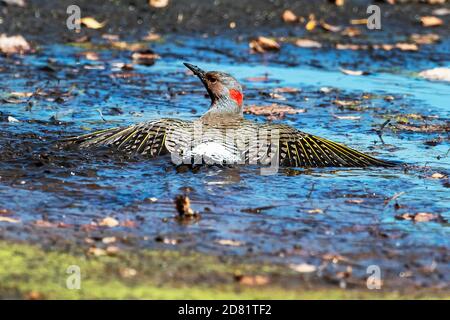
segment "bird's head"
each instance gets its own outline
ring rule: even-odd
[[[243,95],[242,88],[238,81],[233,77],[226,73],[218,71],[205,71],[196,66],[188,63],[183,64],[194,73],[203,83],[211,99],[211,107],[208,113],[218,113],[236,115],[242,116],[243,110]]]

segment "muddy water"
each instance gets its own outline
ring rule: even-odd
[[[414,72],[436,65],[412,53],[396,57],[391,53],[380,53],[375,58],[364,52],[338,52],[326,49],[306,50],[287,46],[279,55],[248,55],[247,44],[220,38],[198,40],[174,37],[153,46],[162,57],[152,66],[135,64],[133,70],[123,71],[120,63],[131,63],[130,52],[100,47],[84,47],[77,45],[55,45],[42,47],[38,53],[24,57],[0,58],[2,71],[0,114],[0,209],[7,209],[18,223],[0,223],[2,237],[27,239],[44,243],[73,242],[83,243],[86,237],[100,238],[108,234],[120,235],[124,247],[150,247],[199,250],[206,253],[235,255],[240,259],[281,263],[306,263],[318,266],[324,279],[334,282],[340,281],[337,272],[353,268],[348,283],[362,283],[368,265],[379,265],[389,287],[399,287],[415,284],[444,287],[449,281],[449,230],[450,208],[448,180],[429,178],[435,173],[450,174],[448,132],[414,132],[394,129],[393,125],[411,113],[422,118],[406,120],[421,124],[448,125],[450,110],[449,84],[419,79]],[[308,132],[341,142],[384,159],[402,161],[407,168],[335,169],[281,169],[276,175],[262,176],[258,168],[203,168],[198,172],[175,170],[167,157],[152,160],[126,159],[105,151],[64,150],[54,146],[59,138],[101,129],[164,117],[195,119],[207,109],[208,100],[199,81],[185,71],[182,61],[188,61],[203,68],[230,72],[245,85],[246,105],[286,104],[307,111],[278,120]],[[203,215],[199,222],[186,225],[175,222],[174,196],[186,192],[192,200],[192,207]],[[395,218],[407,213],[415,214],[420,212],[431,213],[440,217],[433,222],[416,222]],[[91,224],[107,216],[113,216],[126,225],[106,230]],[[339,65],[348,68],[353,64],[371,74],[364,76],[350,76],[339,72]],[[269,95],[275,88],[297,88],[298,92],[281,94],[284,100]],[[339,107],[334,100],[358,100],[357,108]],[[436,47],[432,54],[439,55],[449,48],[445,41]],[[38,227],[35,222],[43,219],[55,223],[55,227]],[[11,97],[11,92],[34,92],[33,97]],[[89,60],[82,54],[86,51],[97,52],[98,60]],[[388,118],[392,122],[384,128],[380,139],[377,131]],[[218,240],[234,240],[233,246],[223,246]],[[267,121],[264,117],[247,116],[256,121]],[[425,144],[434,139],[439,139],[436,145]],[[438,64],[449,64],[448,56]],[[7,121],[10,115],[21,122]]]

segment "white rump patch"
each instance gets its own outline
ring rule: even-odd
[[[215,142],[203,142],[196,146],[191,150],[186,153],[185,159],[190,163],[192,158],[197,159],[203,159],[203,163],[210,164],[236,164],[240,162],[241,158],[237,152],[232,152],[235,150],[228,148],[226,148],[223,144]]]

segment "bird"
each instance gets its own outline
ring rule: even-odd
[[[118,152],[129,155],[137,155],[149,158],[170,154],[172,162],[177,165],[185,164],[196,165],[243,165],[248,164],[306,168],[335,167],[369,167],[373,166],[388,167],[398,165],[394,162],[378,159],[336,142],[301,131],[289,125],[276,123],[260,123],[244,118],[243,107],[244,94],[241,84],[230,74],[219,71],[205,71],[197,66],[185,62],[184,64],[203,84],[211,100],[210,108],[200,117],[192,121],[172,118],[163,118],[140,123],[125,127],[116,127],[68,138],[67,141],[82,148],[110,147]]]

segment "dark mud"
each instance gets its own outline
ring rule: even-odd
[[[382,32],[362,29],[364,36],[354,40],[317,30],[307,35],[303,27],[286,25],[279,19],[284,7],[304,16],[312,12],[336,25],[365,15],[364,3],[335,11],[325,1],[318,6],[304,1],[296,3],[248,1],[248,12],[237,3],[226,0],[205,8],[203,1],[177,2],[165,9],[156,11],[140,4],[117,2],[96,6],[80,2],[81,7],[101,21],[108,18],[108,27],[98,30],[83,29],[78,35],[63,28],[66,15],[64,1],[51,8],[45,1],[30,1],[28,8],[5,7],[1,32],[20,33],[39,46],[34,54],[0,57],[2,77],[0,93],[0,211],[15,222],[0,221],[0,236],[4,239],[18,239],[68,251],[86,251],[93,246],[106,248],[103,238],[115,236],[117,246],[124,251],[151,248],[202,252],[248,262],[314,266],[316,276],[310,285],[366,289],[367,266],[374,265],[381,267],[384,288],[411,291],[418,287],[435,290],[448,290],[450,256],[448,182],[449,166],[449,87],[447,83],[426,81],[417,77],[417,71],[449,64],[449,39],[441,27],[432,30],[442,37],[438,43],[422,46],[416,52],[372,50],[336,50],[336,44],[358,41],[364,43],[396,43],[410,38],[411,34],[424,32],[417,20],[417,15],[428,14],[437,7],[423,4],[381,6],[386,17]],[[93,130],[129,124],[161,117],[196,118],[206,110],[208,102],[200,82],[185,71],[182,61],[189,61],[208,69],[218,69],[230,72],[245,85],[246,105],[284,104],[307,111],[274,119],[343,143],[382,158],[404,162],[407,166],[391,169],[282,169],[276,176],[261,176],[257,168],[202,168],[198,171],[177,170],[167,157],[150,160],[137,158],[127,159],[108,150],[83,151],[61,147],[59,139]],[[283,40],[280,53],[250,54],[247,41],[260,34],[293,37],[306,36],[324,43],[321,49],[298,48],[288,40]],[[133,62],[131,49],[152,27],[163,36],[159,41],[142,43],[162,57],[149,66]],[[179,223],[173,200],[178,194],[187,194],[201,218],[190,223]],[[128,47],[120,50],[101,36],[111,32],[128,41]],[[431,221],[416,221],[398,217],[423,212],[431,214]],[[350,76],[340,73],[339,68],[367,71],[368,76]],[[101,226],[104,217],[114,217],[120,225],[113,227]],[[82,43],[70,42],[88,34],[92,40]],[[40,17],[36,21],[28,19],[39,7]],[[256,121],[267,121],[266,117],[247,115]],[[178,12],[183,12],[185,18],[177,24]],[[236,21],[237,29],[223,28]],[[228,16],[216,15],[226,9]],[[144,22],[137,25],[138,15]]]

